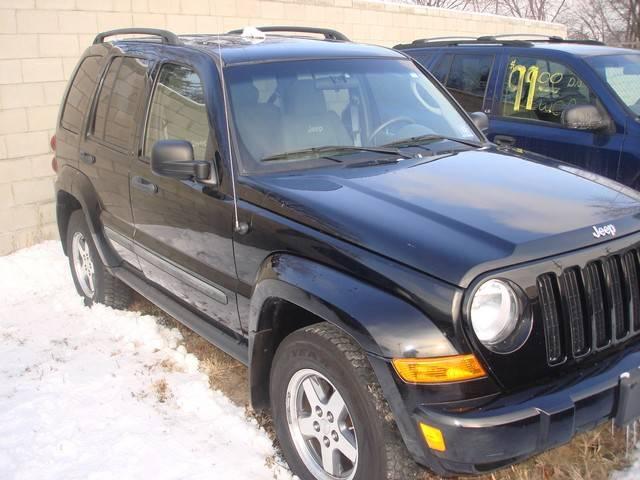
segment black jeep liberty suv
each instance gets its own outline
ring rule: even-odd
[[[292,471],[304,479],[409,479],[421,464],[441,475],[492,471],[568,441],[578,432],[611,420],[624,427],[640,415],[640,203],[639,194],[614,182],[557,161],[488,143],[479,128],[487,118],[469,117],[430,74],[404,54],[389,49],[352,43],[336,31],[295,27],[272,27],[225,34],[179,36],[163,30],[129,29],[100,33],[81,58],[64,98],[55,135],[57,215],[60,234],[78,292],[86,300],[124,309],[133,289],[249,367],[252,405],[271,409],[282,451]],[[148,36],[108,42],[107,36],[133,33]]]

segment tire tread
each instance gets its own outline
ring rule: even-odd
[[[410,456],[402,440],[392,412],[363,350],[357,345],[353,339],[337,327],[326,322],[322,322],[303,328],[302,331],[322,337],[331,343],[341,352],[370,394],[375,406],[376,411],[383,422],[386,452],[387,474],[386,480],[409,480],[416,479],[419,473],[419,468],[415,462]]]
[[[120,280],[107,272],[104,272],[104,297],[100,303],[118,310],[124,310],[128,308],[131,302],[132,294],[131,288]]]

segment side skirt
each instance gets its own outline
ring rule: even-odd
[[[248,341],[229,334],[213,325],[177,302],[159,289],[149,284],[134,273],[122,267],[110,268],[112,274],[171,316],[218,348],[242,363],[247,367],[249,363]]]

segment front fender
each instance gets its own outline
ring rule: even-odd
[[[451,343],[429,318],[416,308],[400,298],[339,271],[303,258],[286,254],[274,254],[265,261],[261,267],[251,300],[249,326],[250,336],[263,330],[271,328],[270,319],[261,314],[266,301],[271,298],[283,299],[307,310],[326,321],[337,326],[353,337],[366,352],[385,358],[410,357],[428,357],[454,355],[458,353]]]
[[[273,316],[264,308],[271,299],[285,300],[340,328],[352,337],[368,354],[383,358],[410,357],[428,357],[454,355],[458,353],[452,344],[427,316],[410,304],[393,295],[339,271],[306,259],[288,254],[274,254],[265,260],[259,270],[250,305],[249,332],[249,367],[251,398],[253,406],[266,406],[268,394],[265,386],[268,382],[272,361],[276,347],[273,337]]]
[[[385,358],[447,356],[459,353],[441,331],[424,313],[400,298],[344,273],[301,257],[287,254],[275,254],[263,261],[251,300],[249,326],[249,366],[251,402],[255,408],[268,407],[268,382],[273,357],[277,347],[273,340],[273,318],[264,307],[272,299],[282,299],[294,304],[335,325],[352,337],[367,354],[394,414],[398,427],[408,449],[415,458],[425,464],[424,449],[416,432],[416,426],[403,404],[396,385],[389,373]]]

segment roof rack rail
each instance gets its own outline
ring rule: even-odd
[[[520,37],[524,40],[537,41],[553,43],[568,43],[575,44],[598,45],[605,45],[605,43],[597,40],[583,39],[566,39],[560,36],[551,35],[531,34],[521,33],[523,34],[504,34],[489,36],[478,37],[477,41],[486,40],[496,40],[508,38]]]
[[[94,39],[93,44],[100,44],[105,42],[105,38],[117,35],[134,34],[140,34],[161,37],[163,43],[170,45],[178,45],[181,43],[178,37],[175,33],[166,30],[150,28],[122,28],[99,33]]]
[[[478,38],[472,37],[439,37],[420,39],[416,40],[409,44],[399,44],[393,47],[395,49],[401,49],[425,46],[454,46],[461,45],[484,44],[501,45],[524,46],[530,46],[534,45],[530,41],[516,40],[502,40],[487,36]]]
[[[508,34],[490,35],[477,37],[476,40],[481,41],[485,40],[492,41],[503,39],[516,38],[523,37],[527,40],[539,40],[543,39],[557,41],[563,41],[563,38],[559,36],[552,36],[540,34],[513,33],[515,34]]]
[[[348,42],[350,40],[342,33],[332,29],[311,27],[291,26],[264,26],[262,27],[256,27],[259,31],[267,33],[268,32],[281,32],[321,34],[328,40],[335,40]],[[227,32],[229,34],[242,34],[243,29],[238,29]]]
[[[436,41],[437,42],[443,41],[466,40],[475,40],[475,37],[469,36],[443,36],[441,37],[434,37],[419,39],[414,40],[412,43],[428,43]]]
[[[520,46],[522,47],[533,46],[535,42],[562,43],[573,44],[598,45],[605,45],[604,43],[596,40],[583,40],[565,39],[559,36],[534,34],[519,34],[504,34],[475,37],[439,37],[420,39],[415,40],[410,44],[400,44],[395,46],[396,49],[403,49],[422,46],[449,46],[482,44]]]

